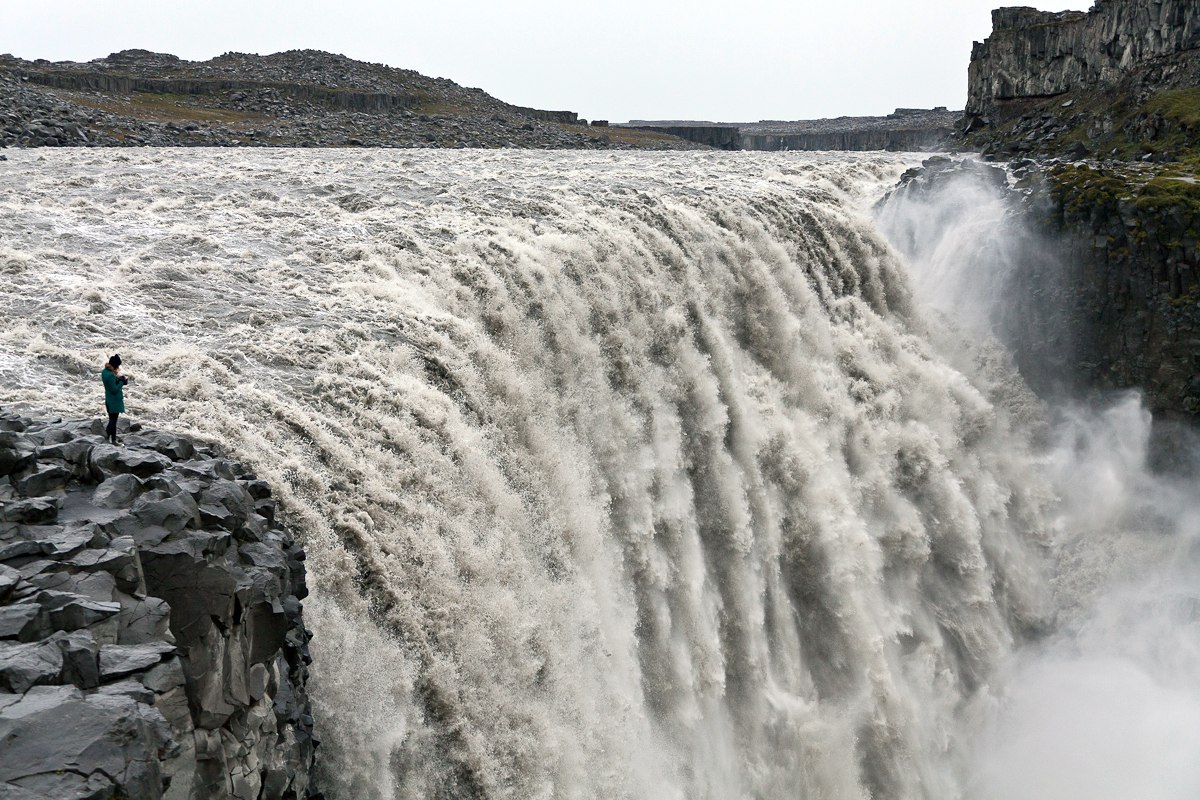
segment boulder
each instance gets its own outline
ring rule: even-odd
[[[25,497],[33,497],[43,495],[62,488],[72,476],[72,471],[60,463],[40,463],[30,471],[15,480],[14,484],[18,492]]]
[[[179,491],[171,496],[160,490],[155,490],[139,496],[132,506],[133,515],[144,525],[161,527],[173,533],[180,531],[187,527],[199,527],[201,523],[201,516],[195,500],[187,492]]]
[[[0,508],[0,521],[30,524],[47,524],[55,521],[58,513],[58,504],[54,499],[47,497],[35,497],[4,503]]]
[[[87,800],[91,798],[124,797],[133,800],[157,800],[163,792],[160,758],[169,751],[170,733],[164,718],[156,710],[127,697],[98,695],[82,698],[65,693],[46,694],[39,698],[39,708],[16,718],[0,715],[0,741],[5,742],[5,758],[0,760],[0,782],[62,800]]]
[[[11,475],[26,469],[36,461],[36,443],[28,437],[17,431],[9,430],[0,430],[0,475]]]
[[[94,447],[89,456],[89,465],[92,476],[97,480],[103,480],[118,474],[132,474],[141,478],[146,478],[170,467],[172,463],[168,457],[152,450],[119,447],[105,444]]]
[[[92,504],[104,508],[123,508],[131,506],[143,490],[143,483],[137,476],[129,473],[125,473],[114,476],[103,481],[95,490],[92,496]]]
[[[164,656],[175,653],[175,645],[163,642],[151,642],[137,645],[105,645],[100,650],[99,661],[101,678],[106,681],[132,674],[144,672],[161,662]]]
[[[15,693],[23,693],[33,686],[58,683],[63,665],[63,652],[53,640],[42,642],[18,643],[0,642],[0,690]]]

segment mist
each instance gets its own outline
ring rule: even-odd
[[[1188,427],[1154,419],[1137,390],[1082,395],[1062,390],[1061,382],[1045,401],[1043,472],[1058,503],[1048,548],[1056,619],[1051,634],[1014,652],[974,711],[970,795],[988,800],[1051,798],[1058,800],[1180,800],[1200,796],[1200,508],[1200,438]],[[1013,346],[1021,316],[1012,296],[1014,275],[1035,261],[1041,269],[1054,269],[1056,257],[1007,197],[1003,173],[996,168],[970,164],[934,188],[919,181],[878,206],[880,226],[910,267],[916,293],[934,316],[971,335]],[[1045,375],[1030,376],[1046,385]]]

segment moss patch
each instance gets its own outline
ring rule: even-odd
[[[172,122],[216,122],[226,124],[264,124],[269,118],[263,115],[206,106],[198,104],[198,96],[136,92],[129,95],[100,95],[92,93],[56,90],[55,94],[78,105],[144,121],[161,123]]]

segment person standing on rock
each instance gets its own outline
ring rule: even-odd
[[[101,376],[105,391],[105,403],[108,416],[108,422],[106,430],[106,437],[113,445],[118,444],[117,435],[117,423],[119,415],[125,412],[123,393],[124,386],[128,384],[131,378],[121,374],[120,369],[122,361],[119,354],[114,354],[104,366]]]

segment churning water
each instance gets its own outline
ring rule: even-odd
[[[73,414],[98,413],[98,366],[115,350],[138,379],[126,400],[133,417],[218,442],[272,483],[309,552],[315,700],[326,791],[340,800],[450,798],[732,799],[1196,797],[1200,718],[1195,483],[1152,476],[1144,465],[1148,422],[1136,399],[1053,414],[1027,392],[1002,348],[928,311],[909,274],[947,265],[901,261],[866,209],[913,159],[878,155],[521,153],[422,151],[78,151],[16,154],[0,167],[0,400]]]

